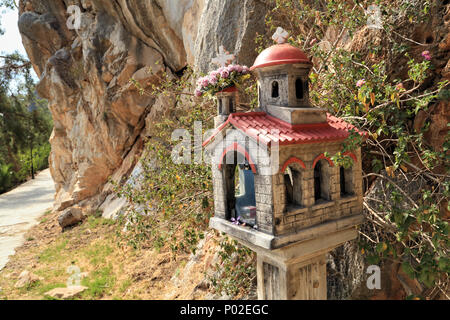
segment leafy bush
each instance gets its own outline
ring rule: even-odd
[[[219,294],[225,294],[233,297],[242,298],[248,294],[256,285],[256,254],[249,249],[241,245],[237,242],[226,237],[224,237],[220,243],[220,250],[218,253],[220,257],[220,262],[214,266],[216,271],[211,275],[208,278],[215,292]]]
[[[401,264],[405,272],[429,288],[427,297],[432,297],[440,291],[444,296],[448,284],[449,258],[448,222],[442,212],[448,211],[449,181],[449,141],[448,137],[442,146],[432,146],[425,137],[430,125],[429,119],[420,129],[414,128],[414,120],[419,113],[429,115],[439,103],[448,100],[448,81],[441,80],[435,70],[432,50],[436,47],[412,40],[419,23],[429,23],[432,11],[437,12],[442,4],[438,2],[412,0],[408,1],[375,1],[381,9],[382,30],[371,30],[366,27],[367,19],[364,9],[371,5],[373,1],[302,1],[272,0],[272,9],[267,16],[268,34],[257,37],[258,51],[268,46],[269,35],[280,25],[291,33],[290,43],[307,51],[313,56],[315,66],[310,76],[311,84],[311,98],[314,105],[324,108],[369,133],[370,137],[363,146],[363,159],[366,187],[376,179],[383,179],[389,186],[389,205],[376,206],[366,199],[365,206],[368,220],[360,231],[360,245],[369,263],[380,263],[384,261],[394,261]],[[400,187],[394,182],[394,177],[405,177],[410,171],[423,182],[420,192],[423,196],[419,199],[413,199],[402,190],[409,186]],[[341,154],[331,155],[334,161],[340,164],[345,160]],[[359,145],[352,136],[347,145]],[[408,179],[411,187],[418,179]]]
[[[209,166],[203,163],[177,164],[172,161],[172,151],[181,141],[172,141],[172,132],[176,129],[185,128],[194,136],[194,121],[200,121],[213,114],[214,110],[211,104],[198,104],[191,94],[186,95],[192,99],[184,103],[190,103],[188,108],[178,107],[160,121],[154,124],[154,133],[146,145],[143,158],[140,163],[142,170],[137,180],[123,185],[115,181],[116,190],[121,197],[125,197],[130,205],[130,213],[122,220],[127,229],[125,236],[128,243],[134,247],[152,246],[159,250],[163,247],[170,248],[174,254],[181,252],[195,252],[199,240],[203,238],[203,234],[209,223],[209,219],[212,214],[212,189],[211,172]],[[165,79],[164,85],[157,86],[150,94],[165,96],[169,102],[174,96],[172,91],[177,90],[181,93],[188,93],[193,91],[187,80],[192,78],[191,72],[187,71],[184,77],[176,82]]]
[[[12,175],[13,173],[11,169],[11,165],[7,164],[0,164],[0,193],[7,191],[12,185]]]

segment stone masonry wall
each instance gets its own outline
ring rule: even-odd
[[[354,185],[355,194],[341,199],[340,190],[339,167],[335,166],[331,167],[326,160],[321,160],[323,165],[323,171],[328,181],[329,194],[330,200],[315,204],[314,193],[314,170],[312,166],[315,159],[325,151],[332,155],[341,150],[341,143],[327,143],[329,144],[299,145],[289,147],[281,148],[280,153],[280,168],[290,158],[294,156],[302,160],[306,164],[306,169],[301,168],[300,172],[302,199],[302,204],[300,207],[292,208],[287,213],[284,178],[281,172],[274,176],[272,181],[274,210],[274,222],[275,234],[279,235],[294,232],[304,228],[342,217],[354,215],[362,212],[362,181],[356,177],[361,176],[361,157],[360,150],[354,152],[358,161],[353,165]],[[294,169],[298,170],[301,166],[298,166]]]
[[[314,195],[314,174],[313,163],[317,157],[326,152],[331,155],[343,150],[340,142],[306,145],[297,145],[280,147],[279,164],[281,169],[286,161],[292,157],[296,157],[304,162],[306,169],[296,163],[290,166],[300,173],[301,193],[301,206],[287,206],[284,173],[280,172],[274,175],[263,175],[258,172],[255,176],[256,222],[259,231],[271,234],[280,235],[290,233],[331,220],[362,213],[362,182],[360,178],[362,174],[361,169],[361,150],[354,151],[357,161],[353,166],[354,195],[341,198],[340,189],[340,171],[338,166],[330,166],[327,160],[321,160],[324,179],[324,189],[328,190],[329,201],[323,200],[316,205]],[[223,173],[217,165],[213,165],[212,172],[214,189],[215,216],[226,220],[227,205],[226,188]],[[244,138],[238,134],[237,141]]]

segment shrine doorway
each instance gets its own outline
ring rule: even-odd
[[[229,160],[223,167],[223,170],[225,186],[224,190],[226,194],[226,219],[237,224],[245,224],[249,226],[253,226],[256,225],[256,208],[255,185],[255,177],[249,162],[238,152],[233,152],[233,160],[231,164]],[[227,159],[230,159],[230,155],[227,155]]]

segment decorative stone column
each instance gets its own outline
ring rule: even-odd
[[[236,112],[237,105],[239,102],[238,95],[238,91],[236,87],[230,87],[216,94],[217,111],[218,117],[217,115],[214,119],[216,129],[227,120],[230,114]]]

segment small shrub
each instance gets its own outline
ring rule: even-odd
[[[224,237],[220,243],[220,252],[219,250],[220,262],[215,267],[215,272],[207,277],[216,293],[229,295],[229,296],[241,298],[249,294],[249,293],[256,285],[256,270],[255,266],[256,262],[256,254],[249,249],[236,242]]]

